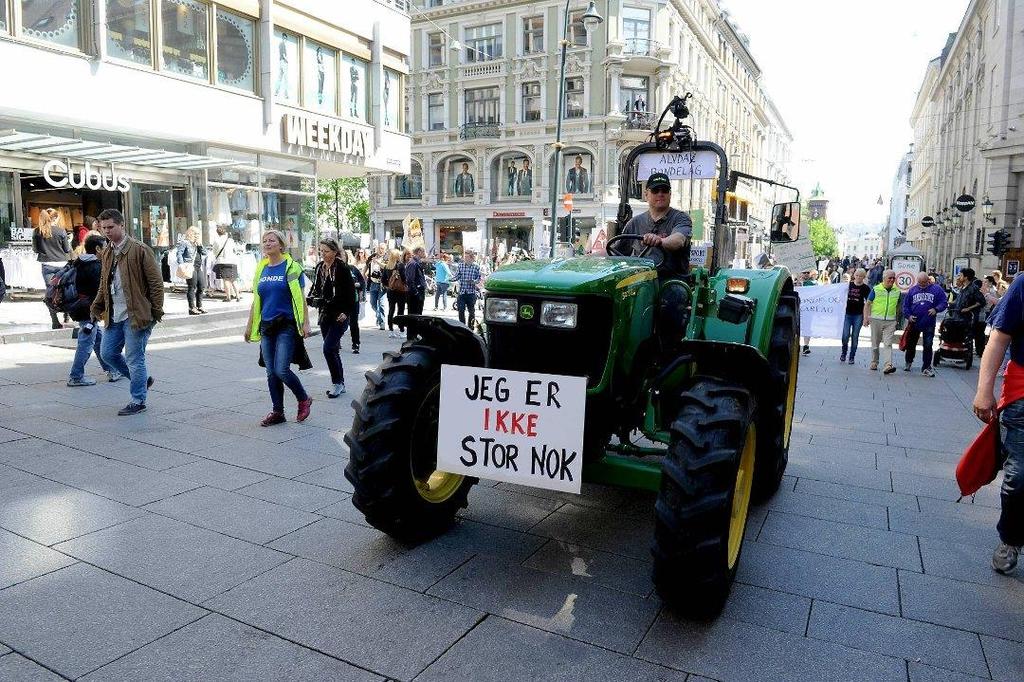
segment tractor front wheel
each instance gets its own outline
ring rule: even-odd
[[[404,542],[419,542],[441,533],[451,525],[458,510],[467,506],[468,490],[478,479],[436,470],[438,425],[442,349],[422,340],[406,342],[400,353],[386,352],[382,366],[366,374],[366,388],[360,397],[352,403],[355,413],[352,429],[344,437],[351,455],[344,474],[354,487],[352,502],[371,525]]]
[[[661,488],[656,504],[653,578],[660,597],[685,616],[704,618],[716,614],[725,602],[738,566],[752,493],[757,443],[756,402],[750,392],[739,384],[719,379],[700,377],[681,397],[678,418],[672,423],[670,446],[664,461]]]
[[[768,499],[777,491],[788,463],[788,453],[795,408],[798,373],[800,323],[799,318],[799,299],[795,293],[782,294],[774,317],[768,359],[772,380],[773,404],[765,407],[763,414],[767,416],[760,425],[757,466],[754,475],[753,497],[756,504]]]

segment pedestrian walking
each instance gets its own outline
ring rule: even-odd
[[[121,416],[137,415],[146,410],[146,397],[154,379],[148,374],[146,362],[146,347],[154,326],[163,316],[164,292],[159,265],[149,247],[129,236],[125,228],[123,214],[116,209],[106,209],[98,215],[99,226],[110,244],[100,254],[101,270],[99,289],[91,307],[91,318],[103,321],[105,327],[101,342],[101,357],[110,368],[129,378],[131,401],[117,413]]]
[[[330,374],[333,387],[327,393],[328,398],[336,398],[345,392],[344,373],[340,352],[341,340],[347,328],[356,328],[355,311],[355,284],[350,267],[344,261],[345,257],[334,239],[323,239],[319,244],[320,262],[315,266],[312,283],[307,302],[318,310],[318,322],[323,340],[323,352]]]
[[[993,553],[991,566],[998,572],[1006,574],[1014,571],[1024,540],[1024,278],[1016,277],[995,309],[990,320],[992,331],[980,365],[978,384],[973,406],[975,414],[984,422],[989,423],[998,418],[1002,428],[1003,481],[1000,488],[1001,510],[996,529],[1000,540]],[[1007,350],[1011,357],[1006,370],[998,412],[994,392],[994,384],[998,369]]]
[[[420,247],[415,249],[407,260],[405,270],[405,279],[408,289],[407,298],[409,315],[422,315],[426,292],[426,279],[422,262],[425,257],[425,249]]]
[[[478,291],[482,278],[480,266],[475,263],[475,252],[467,251],[464,255],[464,261],[456,266],[453,276],[458,285],[458,295],[456,301],[459,320],[471,328],[474,326]]]
[[[369,301],[371,309],[374,314],[376,323],[379,330],[384,330],[384,304],[386,297],[386,287],[387,281],[383,279],[382,272],[386,265],[388,254],[386,245],[382,243],[377,245],[375,251],[368,257],[364,272],[368,285]]]
[[[840,361],[854,364],[864,315],[864,309],[871,289],[864,281],[866,273],[864,269],[857,269],[854,274],[853,280],[848,287],[846,305],[842,335],[842,347]]]
[[[956,284],[958,291],[951,308],[951,313],[959,319],[963,320],[967,325],[968,333],[972,333],[978,314],[985,305],[985,298],[981,290],[981,282],[975,278],[975,271],[971,268],[963,268],[957,277]]]
[[[452,275],[448,261],[451,257],[447,254],[443,252],[435,262],[435,279],[434,312],[439,309],[444,310],[448,309],[448,292]]]
[[[310,367],[303,340],[311,334],[307,303],[303,295],[305,281],[302,266],[288,255],[286,237],[278,230],[267,230],[260,239],[264,256],[257,265],[253,283],[253,301],[243,336],[246,342],[260,342],[261,362],[265,367],[273,410],[259,423],[263,428],[285,422],[283,401],[285,385],[293,394],[297,402],[296,422],[303,422],[310,414],[312,399],[305,390],[298,376],[291,370],[290,365],[297,361],[301,369]]]
[[[870,327],[872,360],[869,369],[874,371],[878,369],[880,357],[879,345],[885,345],[886,359],[883,372],[888,375],[894,372],[892,345],[904,294],[895,285],[896,275],[892,269],[883,270],[882,282],[871,289],[864,307],[864,315],[863,326]]]
[[[108,381],[115,382],[121,378],[121,374],[107,365],[101,354],[102,331],[91,315],[91,306],[99,290],[101,275],[101,266],[98,256],[106,243],[106,238],[98,235],[88,235],[82,245],[84,252],[73,261],[75,269],[75,284],[80,300],[69,308],[69,316],[79,324],[75,356],[69,374],[67,386],[76,387],[95,385],[95,380],[85,376],[85,366],[91,354],[95,354],[102,370],[107,373]]]
[[[405,281],[406,252],[395,249],[391,253],[382,274],[387,284],[388,312],[387,316],[389,337],[394,338],[400,338],[405,331],[404,325],[398,323],[399,334],[394,331],[395,324],[394,319],[396,315],[403,316],[405,312],[408,288]]]
[[[872,268],[868,276],[868,283],[869,287],[873,287],[882,282],[884,272],[884,268],[880,260],[876,259]]]
[[[813,269],[802,273],[803,279],[800,286],[813,286],[817,285],[817,271]],[[805,335],[802,340],[802,354],[805,356],[810,355],[811,352],[809,347],[810,337]]]
[[[922,343],[922,374],[929,377],[935,376],[932,366],[934,332],[937,314],[947,308],[945,294],[939,285],[931,283],[929,275],[925,272],[919,272],[917,278],[917,283],[911,287],[903,301],[903,312],[909,323],[904,332],[906,336],[905,362],[904,371],[910,371],[916,354],[916,346],[919,336]]]
[[[359,323],[362,315],[362,304],[365,299],[365,280],[358,263],[358,257],[349,251],[344,254],[349,271],[353,281],[354,293],[348,315],[352,352],[357,355],[360,351],[360,327]],[[365,268],[365,254],[363,264]]]
[[[213,271],[216,278],[221,281],[224,288],[225,302],[240,301],[237,284],[239,247],[226,225],[218,225],[216,229],[217,236],[214,240],[212,248],[214,259]]]
[[[32,248],[40,265],[45,287],[49,285],[51,277],[67,264],[71,248],[67,232],[59,225],[59,213],[53,208],[41,208],[39,214],[38,222],[32,236]],[[55,311],[47,305],[47,309],[51,320],[52,329],[59,329],[64,328]]]
[[[178,275],[187,282],[187,298],[189,309],[189,315],[199,315],[207,312],[202,308],[203,282],[203,274],[202,260],[205,250],[201,243],[199,229],[195,226],[190,226],[178,240],[176,251],[178,263]]]

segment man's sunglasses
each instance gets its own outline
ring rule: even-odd
[[[672,191],[668,188],[662,187],[650,189],[648,191],[653,194],[668,194]]]

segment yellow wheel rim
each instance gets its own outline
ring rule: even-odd
[[[731,570],[737,563],[745,529],[751,495],[756,444],[756,427],[753,423],[749,425],[737,473],[731,511],[728,544],[728,566]]]
[[[783,427],[784,431],[783,447],[788,449],[790,440],[795,409],[795,399],[797,384],[799,353],[799,337],[794,336],[791,352],[791,358],[788,376],[789,385],[787,387],[787,393]]]
[[[433,503],[440,503],[446,501],[458,490],[464,479],[462,475],[434,470],[426,480],[415,479],[417,491],[424,500]]]

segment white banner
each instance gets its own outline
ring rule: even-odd
[[[793,242],[775,242],[771,244],[773,259],[776,265],[786,266],[794,274],[806,271],[816,267],[816,259],[809,238],[803,237]]]
[[[449,365],[442,365],[437,450],[437,470],[567,492],[579,493],[581,485],[583,435],[586,393],[586,378]]]
[[[718,157],[715,152],[707,150],[700,151],[676,152],[650,152],[642,154],[638,159],[637,174],[637,181],[644,183],[652,173],[658,172],[665,173],[670,180],[683,179],[713,179],[717,177],[717,167]]]
[[[850,283],[799,287],[801,335],[819,338],[828,338],[841,339],[842,328]]]

